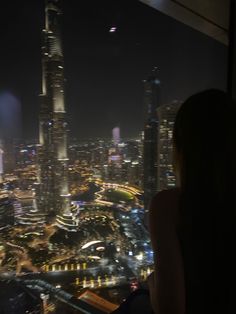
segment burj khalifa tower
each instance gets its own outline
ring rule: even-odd
[[[64,62],[61,35],[60,32],[60,21],[62,13],[60,7],[60,0],[45,0],[45,25],[42,34],[42,80],[41,103],[39,121],[39,140],[40,144],[39,155],[39,195],[38,200],[40,209],[49,219],[54,218],[58,226],[69,231],[75,231],[77,222],[75,216],[76,208],[72,206],[70,196],[68,184],[68,167],[67,144],[67,127],[64,94]]]

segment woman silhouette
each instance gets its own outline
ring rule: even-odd
[[[181,107],[176,118],[173,137],[174,143],[174,161],[178,184],[178,188],[160,192],[153,199],[150,206],[149,225],[155,260],[155,270],[149,278],[149,286],[153,311],[157,314],[175,314],[236,313],[236,307],[234,303],[235,292],[234,288],[235,280],[234,272],[236,265],[233,261],[235,246],[236,198],[236,105],[224,92],[217,90],[208,90],[190,97]]]

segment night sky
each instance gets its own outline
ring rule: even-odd
[[[121,128],[121,137],[128,137],[137,136],[143,127],[144,121],[143,90],[142,80],[146,78],[154,66],[158,66],[160,73],[162,103],[167,103],[175,99],[183,100],[192,93],[207,88],[214,87],[225,89],[226,85],[227,61],[227,48],[210,38],[156,11],[137,1],[127,0],[83,0],[63,0],[63,42],[65,59],[66,91],[66,104],[71,135],[79,139],[86,139],[90,137],[110,137],[112,128],[119,124]],[[39,95],[41,88],[41,62],[40,57],[41,35],[44,19],[44,0],[22,0],[20,1],[1,1],[0,20],[1,26],[0,91],[9,91],[19,99],[22,105],[23,127],[23,134],[26,139],[38,138],[38,129]],[[108,33],[111,26],[117,26],[117,33]]]

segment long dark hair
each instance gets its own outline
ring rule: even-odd
[[[207,313],[207,310],[217,314],[220,310],[227,314],[230,299],[232,270],[236,265],[232,265],[232,250],[235,244],[234,239],[236,213],[236,104],[225,92],[217,90],[208,90],[192,96],[181,106],[176,118],[173,135],[176,164],[180,179],[180,187],[181,195],[180,202],[181,238],[186,280],[187,304],[190,313],[194,313],[193,308],[200,310],[202,305],[206,308],[200,313]],[[214,293],[214,299],[209,296]]]

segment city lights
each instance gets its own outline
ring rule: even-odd
[[[166,151],[161,151],[160,159],[163,163],[163,175],[159,179],[157,173],[157,145],[159,140],[171,140],[173,135],[170,117],[174,110],[169,110],[168,115],[162,111],[163,117],[160,124],[157,123],[157,107],[161,108],[159,101],[160,82],[155,69],[145,81],[144,88],[146,119],[134,136],[125,136],[125,126],[119,122],[118,114],[115,122],[107,123],[109,130],[102,138],[96,130],[97,136],[85,139],[73,136],[71,119],[73,102],[65,90],[65,86],[68,60],[64,59],[60,2],[55,0],[46,0],[45,17],[41,46],[41,81],[41,88],[38,112],[39,127],[33,126],[39,133],[36,140],[15,141],[6,140],[0,141],[0,277],[7,274],[11,278],[17,279],[21,284],[41,298],[45,312],[53,312],[61,300],[66,304],[72,302],[71,292],[77,301],[86,295],[85,290],[98,291],[102,294],[106,291],[110,298],[121,300],[126,297],[121,289],[129,292],[138,288],[140,282],[146,281],[152,270],[153,254],[148,231],[145,224],[147,203],[158,189],[158,179],[163,180],[165,169],[169,185],[175,183],[170,161],[164,162]],[[18,110],[21,103],[8,92],[4,97]],[[86,122],[89,129],[95,128],[94,124],[101,118],[96,112],[94,118]],[[123,30],[114,25],[109,28],[109,33],[119,33]],[[112,59],[120,54],[119,49],[112,49]],[[119,97],[114,96],[114,101],[119,109]],[[118,37],[113,35],[108,39],[115,42]],[[2,99],[0,94],[0,109],[2,109]],[[118,308],[112,302],[110,308]],[[83,85],[79,81],[78,88]],[[67,111],[71,110],[67,118]]]

